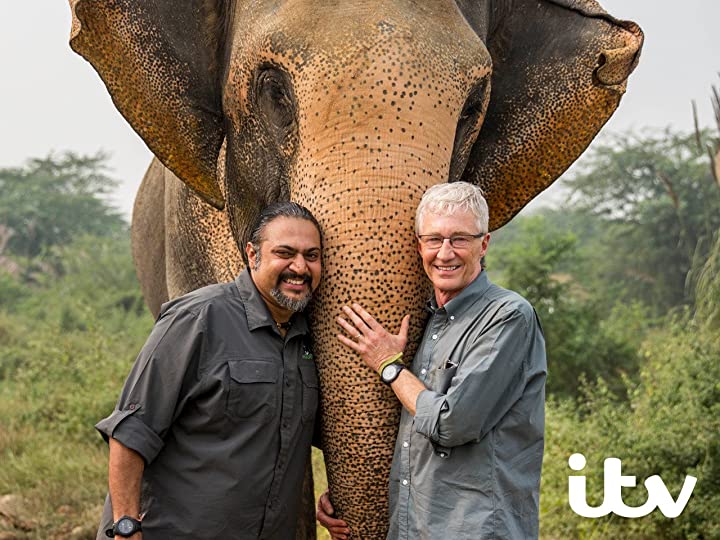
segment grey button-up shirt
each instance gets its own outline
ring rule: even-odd
[[[295,315],[285,338],[280,335],[247,270],[233,282],[202,288],[164,305],[156,325],[132,368],[114,412],[96,426],[106,439],[112,437],[140,454],[146,462],[142,486],[143,539],[248,539],[294,539],[305,465],[310,451],[319,394],[317,371],[308,348],[308,326],[304,315]]]
[[[517,294],[491,284],[484,270],[471,284],[441,309],[431,300],[431,316],[412,366],[412,372],[429,388],[418,395],[414,418],[403,408],[390,476],[390,528],[387,540],[436,540],[445,538],[475,540],[497,539],[526,540],[538,537],[539,490],[544,440],[544,412],[546,368],[545,343],[535,311],[527,301]]]

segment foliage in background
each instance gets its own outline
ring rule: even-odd
[[[126,227],[124,219],[108,202],[105,197],[118,183],[106,174],[107,155],[100,153],[90,156],[82,156],[69,152],[57,157],[51,156],[29,160],[24,168],[0,168],[0,227],[10,235],[4,253],[24,257],[34,257],[44,253],[50,247],[69,243],[74,237],[84,234],[103,236],[121,231]]]
[[[116,183],[105,174],[105,155],[83,156],[68,153],[61,156],[30,160],[24,168],[0,169],[0,411],[0,495],[22,498],[22,519],[0,517],[0,533],[10,525],[21,527],[23,538],[73,537],[94,538],[98,508],[106,490],[106,449],[91,426],[113,408],[119,387],[152,322],[144,309],[130,255],[126,222],[105,198]]]
[[[717,235],[713,247],[704,264],[698,264],[699,270],[694,274],[697,276],[696,299],[696,309],[695,314],[697,323],[705,328],[711,329],[716,331],[720,330],[720,231]]]
[[[100,504],[106,491],[107,450],[92,425],[112,410],[122,383],[152,324],[152,318],[144,308],[132,265],[128,236],[83,237],[68,245],[54,247],[53,259],[64,272],[47,274],[37,283],[21,285],[21,277],[5,276],[1,283],[15,283],[14,287],[23,287],[24,294],[14,302],[0,302],[0,409],[3,413],[0,417],[0,494],[20,494],[27,504],[29,538],[47,538],[57,530],[59,539],[78,526],[89,535],[97,525]]]
[[[720,227],[720,188],[711,174],[706,151],[697,144],[696,135],[677,133],[668,129],[662,133],[639,134],[629,133],[608,137],[579,163],[580,172],[563,182],[574,192],[570,205],[587,214],[596,217],[602,225],[592,245],[593,250],[592,265],[588,269],[597,286],[603,286],[609,302],[637,300],[652,308],[655,314],[661,314],[675,307],[690,304],[693,298],[691,283],[687,281],[688,273],[693,264],[706,259],[712,244],[713,236]],[[706,141],[710,135],[704,131],[698,136]]]
[[[717,510],[720,499],[720,342],[714,332],[701,329],[686,316],[668,320],[661,330],[651,332],[641,350],[644,361],[638,385],[628,381],[629,400],[621,399],[602,384],[585,387],[583,400],[578,404],[567,401],[551,400],[547,408],[546,449],[542,480],[541,513],[541,532],[544,537],[588,539],[592,538],[683,539],[720,539],[720,521]],[[629,506],[639,506],[647,500],[647,492],[641,483],[649,476],[659,474],[675,499],[678,495],[687,474],[699,479],[685,511],[676,519],[665,518],[658,510],[641,519],[627,519],[613,516],[597,519],[585,519],[571,512],[567,500],[568,475],[582,474],[587,477],[588,501],[592,506],[600,505],[603,497],[603,459],[617,456],[623,463],[623,474],[638,477],[638,487],[623,489],[623,499]],[[567,460],[576,451],[586,456],[589,465],[579,474],[569,469]]]

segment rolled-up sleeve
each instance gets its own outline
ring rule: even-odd
[[[166,434],[183,403],[182,389],[187,388],[196,374],[189,368],[196,363],[204,333],[204,320],[190,311],[178,310],[161,315],[136,360],[126,381],[114,411],[111,415],[97,423],[95,427],[107,441],[112,437],[127,447],[139,453],[147,463],[151,463],[163,447]]]
[[[435,443],[448,448],[482,439],[502,418],[522,395],[526,380],[526,365],[531,359],[534,332],[539,332],[533,310],[527,305],[528,314],[524,309],[512,309],[500,314],[489,328],[481,334],[464,352],[447,392],[443,394],[430,390],[420,392],[416,402],[415,430]]]

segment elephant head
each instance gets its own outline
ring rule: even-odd
[[[335,506],[359,538],[384,538],[387,518],[386,484],[399,410],[393,394],[336,342],[334,319],[342,305],[357,300],[392,329],[402,314],[411,312],[415,339],[424,325],[423,308],[427,287],[415,249],[413,213],[425,189],[438,182],[465,180],[482,186],[488,197],[491,229],[499,228],[558,177],[579,156],[617,107],[644,40],[638,25],[613,19],[593,0],[183,0],[70,0],[73,13],[72,47],[91,62],[104,81],[118,109],[157,156],[138,195],[133,222],[134,252],[143,289],[154,311],[163,299],[207,283],[230,278],[242,267],[241,248],[248,227],[260,208],[275,200],[292,199],[312,210],[324,229],[324,279],[314,305],[314,339],[322,386],[323,446]]]

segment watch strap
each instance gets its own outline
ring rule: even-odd
[[[390,364],[400,361],[404,353],[400,352],[385,359],[380,365],[378,369],[378,374],[382,375],[382,370]]]

